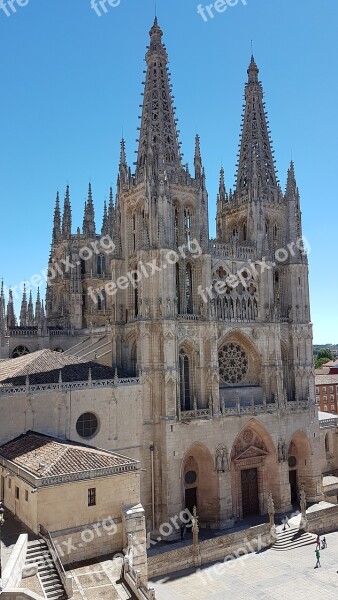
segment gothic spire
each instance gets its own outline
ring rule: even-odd
[[[85,203],[84,215],[83,224],[83,234],[90,236],[95,236],[95,215],[93,202],[92,191],[91,183],[89,183],[88,190],[88,195],[87,200]]]
[[[6,310],[4,292],[4,285],[3,278],[1,283],[0,300],[0,335],[5,333],[7,328],[6,327]]]
[[[219,190],[218,194],[220,202],[222,203],[227,201],[228,199],[227,192],[226,194],[225,177],[224,169],[222,166],[220,172]]]
[[[20,327],[26,327],[27,325],[27,301],[26,286],[24,283],[24,286],[22,298],[20,316]]]
[[[104,204],[103,219],[102,223],[102,227],[101,231],[102,235],[106,235],[109,234],[109,223],[108,219],[107,204],[105,199]]]
[[[296,180],[295,174],[294,165],[293,161],[291,161],[287,176],[287,182],[286,186],[285,199],[288,205],[289,232],[290,236],[302,238],[302,222],[300,206],[300,196],[299,191]]]
[[[115,209],[114,205],[113,190],[111,186],[110,189],[109,197],[108,212],[108,230],[110,235],[113,236],[115,217]]]
[[[164,170],[168,173],[182,168],[181,157],[172,96],[167,65],[168,59],[166,49],[162,41],[163,33],[159,26],[156,18],[150,32],[150,45],[146,57],[147,66],[141,122],[136,172],[137,177],[142,178],[146,164],[151,163],[154,169]]]
[[[37,295],[35,307],[35,317],[34,322],[35,326],[39,326],[41,319],[41,303],[40,294],[40,290],[38,287],[37,294]]]
[[[200,179],[200,178],[202,174],[202,162],[200,146],[200,138],[198,134],[197,134],[195,138],[195,153],[194,157],[195,175],[195,179]]]
[[[62,219],[62,235],[64,238],[68,238],[71,236],[72,220],[71,210],[69,185],[67,185],[66,190],[64,202],[63,216]]]
[[[262,85],[258,78],[259,70],[252,55],[248,71],[248,82],[245,88],[245,104],[241,137],[240,151],[238,163],[236,190],[237,194],[245,194],[252,189],[254,182],[260,187],[262,194],[266,197],[271,198],[271,192],[279,191],[279,187],[275,170],[272,147],[263,97],[263,90]]]
[[[27,323],[26,323],[28,327],[34,326],[34,312],[32,296],[32,292],[30,289],[30,292],[27,310]]]
[[[54,212],[53,231],[52,239],[53,243],[58,242],[61,236],[61,218],[60,207],[59,196],[59,192],[57,192],[55,206]]]
[[[295,174],[294,165],[293,161],[291,161],[287,176],[287,183],[286,188],[285,199],[290,201],[294,200],[299,201],[299,193],[296,181]]]
[[[9,293],[9,295],[7,307],[7,327],[10,328],[15,327],[17,324],[14,307],[13,296],[12,290],[10,288]]]
[[[124,185],[128,182],[129,176],[129,171],[126,158],[126,148],[125,141],[122,137],[121,143],[119,169],[119,184],[123,186]]]

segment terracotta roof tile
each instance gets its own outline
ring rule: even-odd
[[[115,453],[53,438],[48,437],[34,432],[29,432],[12,441],[7,443],[0,448],[0,456],[12,462],[16,465],[28,471],[39,478],[64,475],[68,474],[100,469],[104,469],[114,467],[124,467],[128,465],[135,464],[137,461]]]

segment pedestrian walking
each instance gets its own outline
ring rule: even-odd
[[[313,568],[316,568],[321,567],[320,560],[320,551],[318,550],[316,550],[315,553],[317,561],[315,567]]]
[[[286,529],[286,525],[287,526],[290,528],[289,520],[287,516],[288,515],[284,515],[283,520],[284,528],[283,526],[283,531],[287,530]]]
[[[321,542],[320,535],[317,535],[316,542],[316,550],[320,550]]]
[[[324,538],[323,536],[321,548],[322,550],[326,548],[327,548],[327,544],[325,536]]]

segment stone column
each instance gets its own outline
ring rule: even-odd
[[[129,562],[131,568],[140,572],[140,578],[143,584],[147,586],[148,580],[147,557],[147,541],[145,519],[145,512],[141,504],[139,504],[134,506],[124,507],[122,512],[123,528],[123,545],[128,548]]]

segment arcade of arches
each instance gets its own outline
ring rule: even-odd
[[[196,505],[201,527],[246,519],[252,516],[267,513],[267,497],[271,490],[277,511],[288,510],[298,502],[300,486],[304,484],[306,492],[310,495],[317,492],[311,488],[311,473],[312,467],[311,446],[305,432],[296,432],[288,443],[280,438],[275,446],[268,431],[256,420],[252,418],[237,436],[231,446],[227,446],[227,440],[216,446],[212,453],[203,443],[195,442],[186,453],[182,463],[182,504],[191,511]]]

